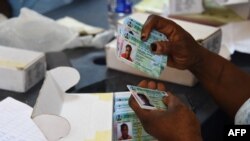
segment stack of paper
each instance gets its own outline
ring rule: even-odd
[[[47,141],[47,140],[43,134],[30,117],[32,112],[32,108],[25,104],[15,100],[15,99],[8,97],[0,103],[0,140],[3,141]]]

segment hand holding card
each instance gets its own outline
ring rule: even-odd
[[[162,103],[162,98],[165,96],[167,96],[167,93],[163,91],[155,90],[144,88],[139,87],[130,85],[127,85],[128,88],[135,99],[141,108],[146,109],[152,110],[159,109],[167,109],[167,108],[163,102]]]
[[[167,56],[165,55],[157,55],[152,53],[151,50],[151,44],[157,41],[166,41],[167,39],[165,35],[155,30],[152,31],[147,41],[143,41],[141,40],[141,36],[142,24],[141,24],[135,20],[128,17],[124,20],[124,24],[118,26],[117,47],[117,56],[120,60],[133,67],[149,75],[158,78],[166,66],[167,60]]]

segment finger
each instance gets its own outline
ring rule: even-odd
[[[149,81],[149,83],[147,80],[143,80],[137,85],[140,87],[152,89],[157,89],[161,91],[165,91],[166,89],[165,85],[162,83],[157,83],[153,81]]]
[[[146,41],[150,35],[150,34],[153,29],[155,24],[156,24],[157,20],[158,19],[154,16],[156,15],[150,15],[147,19],[142,28],[141,35],[141,40]]]
[[[147,88],[148,86],[148,81],[146,80],[142,80],[142,82],[141,80],[137,86],[144,88]]]
[[[132,94],[129,99],[129,106],[133,109],[136,114],[140,119],[144,117],[146,117],[144,113],[145,112],[139,105],[136,101],[134,97],[133,96]]]
[[[174,96],[173,95],[172,93],[168,91],[167,94],[167,96],[164,96],[162,100],[165,105],[169,106],[170,104],[170,102],[172,98],[170,98]]]
[[[186,104],[183,104],[181,100],[177,97],[173,95],[169,90],[167,93],[168,96],[164,97],[163,99],[163,103],[169,107],[167,108],[171,108],[169,109],[174,108],[178,106],[182,106]]]
[[[156,82],[152,81],[149,81],[148,84],[148,88],[151,89],[156,89],[157,87],[157,86]]]
[[[151,47],[151,51],[156,54],[163,54],[167,55],[170,54],[171,48],[172,47],[174,47],[170,44],[172,43],[168,41],[157,41],[159,42],[155,42],[150,45]]]
[[[176,107],[175,106],[180,104],[179,99],[175,96],[169,91],[167,93],[167,97],[166,95],[163,99],[163,103],[169,107],[170,108]]]
[[[166,88],[164,84],[162,83],[157,83],[157,89],[161,91],[166,91]]]
[[[157,30],[162,33],[170,37],[176,29],[177,28],[179,28],[179,26],[175,23],[172,21],[156,15],[150,15],[143,26],[141,33],[142,33],[141,35],[141,39],[145,41],[147,40],[150,35],[150,34],[153,29]]]

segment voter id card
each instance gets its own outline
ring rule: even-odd
[[[131,94],[130,92],[117,92],[119,93],[114,93],[114,104],[113,123],[113,139],[114,141],[123,140],[142,141],[154,141],[155,139],[144,130],[142,125],[140,121],[134,112],[130,107],[128,104],[129,96],[130,98]],[[122,129],[124,125],[125,127],[126,125],[129,137],[130,138],[122,138]]]
[[[133,19],[128,17],[124,20],[124,24],[118,26],[117,47],[117,56],[120,60],[133,67],[153,77],[158,78],[166,66],[167,60],[167,56],[163,55],[157,55],[152,53],[150,47],[151,44],[157,41],[166,41],[167,39],[165,35],[155,30],[152,31],[147,41],[143,41],[140,39],[141,35],[142,24]]]
[[[166,105],[162,102],[162,98],[165,96],[167,96],[167,93],[163,91],[154,90],[145,88],[137,87],[138,86],[127,85],[128,88],[131,93],[139,105],[142,109],[147,109],[151,110],[160,109],[166,110],[167,109]]]

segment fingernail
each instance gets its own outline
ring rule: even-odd
[[[156,51],[157,47],[158,46],[154,43],[153,43],[149,46],[151,46],[151,51],[154,52]]]
[[[145,34],[142,34],[141,36],[141,40],[143,40],[144,41],[146,37]]]

